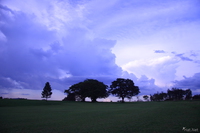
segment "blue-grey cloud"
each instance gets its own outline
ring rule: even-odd
[[[22,93],[21,95],[27,96],[31,94],[26,94]]]
[[[199,54],[195,51],[190,51],[190,56],[193,57],[198,57]]]
[[[188,77],[184,76],[184,79],[179,81],[178,82],[177,80],[173,82],[175,83],[174,87],[187,88],[194,90],[200,89],[200,73],[195,73],[192,77]]]
[[[140,90],[140,95],[152,94],[158,92],[159,90],[159,92],[163,90],[164,89],[166,88],[157,87],[159,86],[155,85],[155,79],[151,78],[149,78],[145,75],[140,76],[142,77],[137,78],[133,73],[129,73],[125,71],[123,71],[123,73],[122,77],[124,78],[128,78],[132,80],[133,80],[133,81],[137,87],[138,85]]]
[[[197,60],[193,62],[196,62],[194,63],[200,64],[200,60]]]
[[[1,93],[3,95],[8,94],[10,93]]]
[[[154,53],[165,53],[165,51],[163,50],[154,50]]]
[[[192,50],[192,51],[184,53],[179,54],[176,52],[171,52],[174,56],[179,58],[180,59],[182,60],[180,61],[189,61],[195,63],[200,64],[198,57],[199,59],[199,50]]]
[[[121,75],[122,69],[115,64],[115,55],[111,52],[111,48],[115,45],[116,41],[114,40],[102,39],[98,38],[90,39],[86,37],[88,31],[82,27],[70,28],[65,27],[70,34],[63,35],[61,40],[59,39],[56,31],[51,31],[43,26],[36,22],[32,21],[33,18],[30,17],[21,12],[15,12],[8,8],[2,9],[6,12],[11,12],[14,16],[12,21],[9,21],[6,17],[1,21],[5,23],[1,25],[1,31],[6,37],[8,41],[5,42],[6,49],[0,53],[0,59],[1,63],[0,68],[0,82],[2,88],[10,88],[41,89],[45,82],[49,81],[54,89],[63,90],[73,84],[84,80],[87,78],[93,78],[97,79],[102,80],[107,83],[110,82]],[[6,13],[1,13],[5,16],[6,16]]]
[[[176,57],[178,57],[183,61],[194,61],[188,57],[182,56],[185,54],[176,54]]]

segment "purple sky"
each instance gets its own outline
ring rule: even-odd
[[[188,88],[192,90],[193,94],[200,94],[200,1],[198,0],[111,0],[36,0],[0,0],[0,96],[7,97],[22,97],[32,99],[41,99],[41,92],[46,82],[50,82],[53,92],[51,100],[62,100],[65,96],[63,92],[71,85],[82,81],[88,78],[96,79],[108,85],[117,78],[129,78],[133,80],[135,85],[139,86],[141,93],[138,95],[152,94],[158,91],[165,91],[169,88],[176,87],[184,89]],[[109,99],[114,99],[110,96]]]

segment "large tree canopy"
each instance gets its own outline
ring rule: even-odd
[[[110,86],[110,90],[109,92],[114,95],[120,98],[122,98],[122,102],[124,102],[124,98],[128,98],[129,99],[136,95],[138,95],[140,93],[139,88],[138,86],[135,86],[133,81],[129,79],[117,78],[117,80],[113,81],[111,85]]]
[[[65,93],[69,93],[67,94],[73,93],[76,95],[74,96],[81,98],[82,102],[83,100],[84,102],[86,97],[92,98],[91,99],[92,102],[96,102],[96,99],[99,98],[104,98],[108,97],[108,95],[107,88],[109,87],[102,82],[97,81],[99,80],[89,79],[87,79],[82,82],[72,85],[68,90],[65,90]]]
[[[84,102],[86,97],[87,97],[86,92],[87,92],[84,86],[84,83],[83,82],[79,82],[79,83],[73,85],[69,88],[70,89],[63,91],[69,95],[74,94],[74,97],[80,99],[81,99],[82,102]]]

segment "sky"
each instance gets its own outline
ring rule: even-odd
[[[184,89],[191,89],[193,94],[200,94],[200,9],[200,0],[194,0],[113,0],[27,0],[0,0],[0,97],[16,98],[41,99],[41,93],[46,82],[49,82],[53,91],[51,100],[62,100],[65,96],[64,91],[74,84],[89,79],[96,79],[108,85],[118,78],[130,78],[140,89],[140,96],[145,95],[153,94],[161,91],[165,92],[173,87]],[[118,99],[111,96],[101,101],[116,100]]]

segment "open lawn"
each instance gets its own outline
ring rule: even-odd
[[[86,133],[165,133],[200,132],[200,101],[182,101],[160,102],[144,102],[122,103],[93,103],[71,102],[52,101],[16,100],[0,100],[0,133],[10,132],[15,133],[15,132],[26,133]]]

